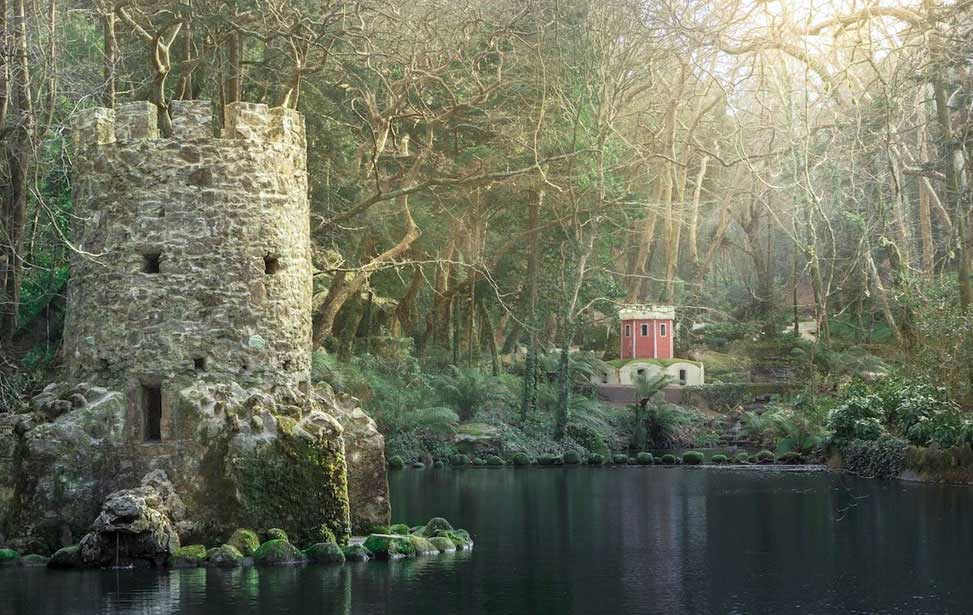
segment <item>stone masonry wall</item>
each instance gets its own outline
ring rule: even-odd
[[[159,138],[155,107],[146,101],[119,105],[117,111],[100,108],[87,111],[76,129],[75,236],[80,253],[73,256],[64,339],[66,365],[70,380],[92,382],[126,392],[133,406],[143,385],[161,386],[164,417],[181,388],[199,381],[235,381],[245,385],[303,385],[308,381],[312,280],[303,118],[296,111],[246,103],[229,104],[221,136],[215,137],[208,101],[174,101],[172,138]],[[179,427],[166,420],[162,438]]]

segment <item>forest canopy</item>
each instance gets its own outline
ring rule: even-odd
[[[757,334],[777,333],[813,319],[820,344],[881,342],[960,396],[969,394],[972,290],[973,1],[880,1],[432,0],[216,1],[6,0],[0,8],[0,137],[3,141],[0,277],[3,358],[9,365],[56,361],[59,311],[72,250],[71,125],[79,109],[145,99],[156,105],[163,137],[170,133],[172,100],[209,99],[217,111],[235,100],[296,108],[306,118],[315,273],[314,344],[343,357],[364,340],[406,341],[412,353],[459,365],[493,365],[518,345],[527,348],[528,369],[543,349],[561,349],[561,381],[566,382],[571,347],[618,353],[614,314],[622,303],[667,303],[678,307],[681,344],[692,344],[694,325],[759,323]]]

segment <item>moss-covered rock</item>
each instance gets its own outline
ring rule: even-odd
[[[368,534],[392,534],[391,528],[387,525],[374,525],[369,529]]]
[[[400,470],[405,467],[405,463],[401,456],[396,455],[388,458],[388,467],[393,470]]]
[[[231,568],[241,566],[244,558],[242,554],[236,547],[226,544],[207,550],[206,565],[219,568]]]
[[[621,454],[615,454],[612,459],[613,463],[617,465],[622,465],[627,464],[628,460],[627,455]]]
[[[289,542],[289,537],[286,531],[282,529],[278,528],[271,528],[265,531],[266,541],[279,540]]]
[[[293,545],[285,540],[279,539],[264,542],[257,550],[254,556],[254,563],[258,565],[275,565],[295,563],[303,561],[303,554]]]
[[[82,566],[81,548],[80,545],[73,545],[64,547],[55,552],[48,563],[48,568],[77,568]]]
[[[414,557],[416,554],[416,549],[409,537],[387,534],[371,534],[365,541],[363,546],[371,552],[376,558],[392,560],[407,557]]]
[[[251,557],[260,545],[260,541],[257,535],[253,530],[244,528],[239,528],[233,532],[226,544],[233,546],[244,556]]]
[[[21,558],[21,564],[26,567],[44,567],[48,565],[50,558],[37,554],[29,554]]]
[[[637,456],[637,460],[638,464],[643,465],[652,465],[654,462],[654,458],[652,454],[648,452],[640,452]]]
[[[417,555],[430,554],[434,554],[439,552],[438,548],[430,542],[430,540],[422,536],[413,534],[408,537],[412,543]]]
[[[745,452],[739,452],[734,458],[734,463],[739,464],[750,464],[750,455]]]
[[[673,465],[677,463],[677,458],[672,454],[666,454],[662,456],[662,463],[665,465]]]
[[[437,531],[435,537],[439,537],[446,538],[452,541],[455,546],[459,549],[471,549],[473,546],[473,542],[471,536],[466,530],[460,529],[456,529],[454,530],[443,530]]]
[[[571,450],[564,453],[563,457],[563,461],[565,465],[577,465],[581,463],[582,459],[580,453],[577,451]]]
[[[551,454],[543,454],[538,457],[538,464],[547,466],[551,465],[558,465],[562,463],[562,460],[560,456]]]
[[[205,546],[201,545],[190,545],[176,549],[169,561],[169,566],[176,568],[187,568],[200,566],[205,563],[208,554]]]
[[[451,539],[443,536],[436,536],[429,539],[429,541],[440,553],[455,552],[457,547]]]
[[[605,459],[603,455],[595,453],[591,455],[588,459],[588,465],[602,465],[605,463]]]
[[[482,466],[486,465],[486,461],[484,459],[480,458],[475,458],[473,461],[473,465],[476,466]]]
[[[711,462],[716,465],[722,465],[728,463],[728,457],[724,454],[716,454],[711,458]]]
[[[422,469],[426,468],[424,463],[420,461],[416,461],[411,464],[411,467],[415,469]]]
[[[334,542],[321,542],[313,545],[304,551],[304,555],[312,562],[324,564],[343,564],[345,561],[345,555],[341,548]]]
[[[399,523],[400,524],[393,524],[389,529],[389,533],[396,535],[402,535],[407,536],[411,534],[411,529],[408,525]]]
[[[428,538],[430,538],[438,535],[438,532],[445,531],[451,531],[455,528],[445,518],[439,517],[434,517],[429,520],[425,526],[416,533],[421,536]]]
[[[701,465],[704,460],[704,456],[702,452],[694,451],[687,451],[682,455],[683,462],[687,465]]]
[[[527,453],[519,452],[514,455],[512,459],[513,465],[522,467],[530,465],[530,459]]]
[[[442,460],[435,460],[433,464],[433,468],[436,469],[442,469],[446,466]]]
[[[342,550],[346,561],[367,561],[372,558],[372,554],[363,544],[354,544],[344,547]]]
[[[471,462],[470,457],[464,454],[455,454],[450,459],[450,465],[458,467],[469,465]]]
[[[493,466],[501,466],[505,465],[505,461],[500,457],[496,455],[490,455],[485,459],[486,465]]]
[[[19,565],[21,559],[19,554],[15,551],[11,549],[0,549],[0,566],[12,566]]]
[[[755,459],[758,464],[769,464],[773,462],[775,458],[774,453],[768,450],[761,450],[756,454]]]

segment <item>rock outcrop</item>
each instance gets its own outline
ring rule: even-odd
[[[81,540],[81,557],[84,564],[90,566],[122,566],[147,563],[157,567],[165,564],[181,547],[175,524],[185,516],[185,507],[164,472],[157,470],[145,476],[138,488],[120,490],[109,495],[103,504],[101,512],[92,525],[92,531]]]

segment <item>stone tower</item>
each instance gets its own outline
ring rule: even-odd
[[[64,344],[68,378],[127,392],[132,412],[130,424],[150,439],[165,439],[172,426],[168,409],[180,389],[196,381],[237,382],[244,386],[300,385],[304,389],[309,378],[312,285],[304,123],[298,111],[237,102],[227,106],[223,131],[216,137],[209,101],[174,101],[171,138],[159,138],[155,106],[147,102],[121,104],[116,111],[99,107],[85,112],[75,133],[77,158],[75,167],[76,247],[68,289]]]

